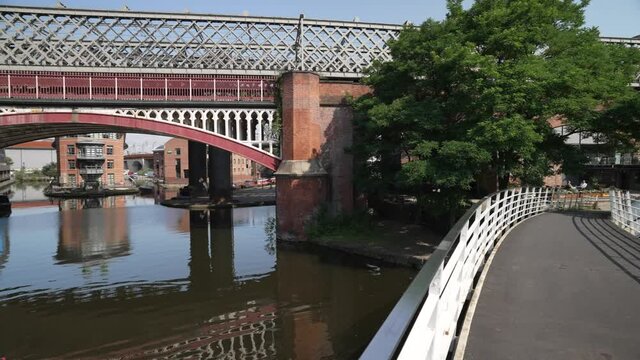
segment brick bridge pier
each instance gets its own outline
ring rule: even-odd
[[[290,72],[284,74],[281,79],[282,123],[281,148],[282,161],[276,173],[277,225],[278,238],[282,240],[306,240],[305,228],[319,210],[324,207],[331,214],[350,214],[354,207],[353,170],[353,156],[346,151],[352,144],[353,131],[352,120],[353,116],[351,107],[346,103],[349,97],[356,98],[370,92],[368,86],[342,81],[321,81],[319,75],[309,72]]]

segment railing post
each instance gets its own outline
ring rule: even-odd
[[[265,100],[263,98],[264,96],[263,97],[264,89],[264,81],[262,78],[260,81],[260,100],[261,102]]]
[[[189,78],[189,100],[192,101],[192,80],[193,79]]]
[[[118,100],[118,79],[119,78],[115,77],[115,100]]]
[[[615,224],[619,226],[619,217],[618,206],[617,201],[616,190],[611,190],[609,191],[610,201],[611,212],[612,216],[612,220]]]
[[[11,80],[11,75],[9,74],[7,74],[8,90],[8,97],[10,98],[12,97]]]
[[[140,77],[140,99],[142,102],[143,98],[143,79],[141,75]]]
[[[165,89],[164,88],[165,92],[165,101],[168,101],[168,79],[165,77],[164,81]]]
[[[89,76],[89,99],[92,100],[92,76]]]
[[[36,95],[36,99],[39,99],[39,80],[38,75],[35,75],[35,81],[36,85],[35,83]]]
[[[216,78],[214,78],[213,81],[213,88],[214,96],[213,100],[216,101],[217,99],[217,93]],[[226,129],[225,127],[225,131],[227,131]]]
[[[237,79],[237,101],[240,101],[240,81],[241,80]]]
[[[626,208],[627,209],[626,214],[628,214],[628,225],[631,230],[631,233],[634,234],[633,231],[634,227],[633,210],[630,193],[629,191],[626,191],[623,196],[624,196],[624,200]]]
[[[63,82],[63,99],[66,99],[66,77],[64,74],[62,78]]]

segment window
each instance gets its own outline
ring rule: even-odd
[[[175,154],[177,155],[181,155],[181,149],[179,148],[175,148]]]
[[[75,153],[75,145],[67,145],[67,154],[70,155],[74,155]]]
[[[71,186],[75,186],[76,184],[76,178],[75,174],[72,174],[68,175],[68,181]]]
[[[115,175],[113,173],[109,173],[108,176],[108,185],[114,185],[115,183]]]
[[[108,160],[107,163],[107,168],[109,169],[113,169],[114,167],[114,161],[112,160]]]
[[[113,147],[112,145],[108,145],[107,148],[107,155],[113,155]]]
[[[103,147],[97,147],[96,149],[95,147],[95,152],[98,156],[102,156],[103,154]]]
[[[74,160],[68,160],[68,168],[71,169],[76,169],[76,161]]]

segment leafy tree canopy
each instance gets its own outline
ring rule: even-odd
[[[58,175],[57,164],[53,162],[52,162],[43,166],[41,171],[43,176],[56,178]]]
[[[629,85],[640,70],[640,50],[602,43],[597,29],[584,26],[584,11],[589,1],[555,0],[478,0],[468,9],[463,9],[461,0],[448,0],[448,16],[442,21],[428,20],[418,27],[408,26],[403,29],[398,39],[389,43],[393,61],[373,64],[365,81],[373,88],[373,94],[355,101],[357,134],[354,153],[362,159],[357,175],[364,191],[381,192],[397,186],[420,195],[441,190],[457,197],[469,190],[480,174],[493,174],[493,183],[505,188],[509,177],[517,177],[527,184],[540,184],[555,163],[570,166],[580,162],[578,149],[564,145],[563,138],[552,131],[548,119],[560,118],[574,131],[601,134],[601,138],[615,146],[628,145],[640,137],[640,96]]]

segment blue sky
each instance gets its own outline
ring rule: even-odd
[[[378,0],[322,0],[318,1],[270,0],[152,0],[94,0],[90,1],[74,0],[60,0],[69,8],[86,8],[120,10],[126,5],[132,11],[151,11],[204,13],[230,15],[239,15],[244,14],[260,16],[296,17],[303,12],[306,18],[322,19],[351,20],[357,17],[364,22],[401,23],[408,21],[418,24],[429,18],[443,19],[446,13],[446,0],[396,0],[392,1]],[[586,21],[588,26],[597,26],[603,36],[631,37],[640,34],[640,0],[592,0],[586,12]],[[127,141],[130,145],[130,151],[150,151],[152,146],[163,144],[166,138],[133,134],[127,136]],[[56,5],[57,0],[0,0],[1,4],[52,7]],[[467,0],[466,5],[473,1]]]

